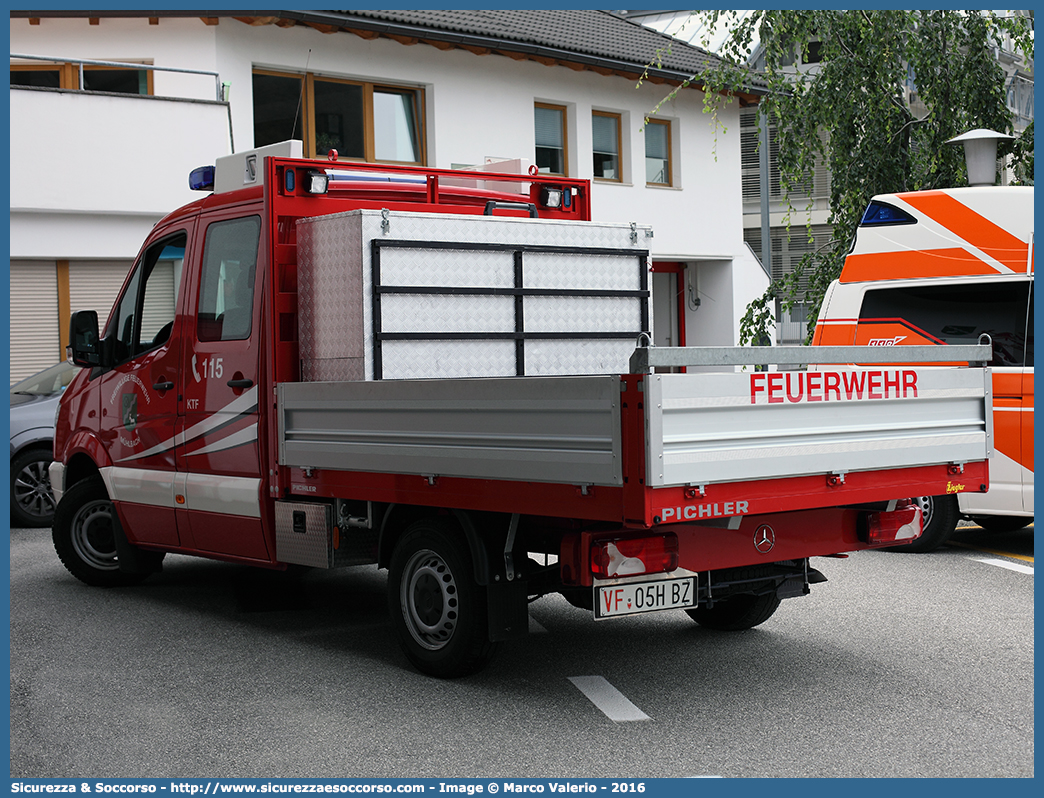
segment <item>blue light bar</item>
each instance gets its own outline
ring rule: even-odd
[[[202,191],[211,191],[214,189],[215,171],[215,166],[211,165],[196,168],[190,172],[189,179],[189,186],[191,190]]]
[[[870,202],[860,222],[860,226],[881,226],[911,224],[916,224],[916,219],[908,213],[891,205],[876,200]]]

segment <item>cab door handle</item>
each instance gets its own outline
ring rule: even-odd
[[[251,379],[235,379],[228,381],[227,386],[234,388],[239,389],[252,387],[254,383]]]
[[[153,385],[153,389],[160,391],[165,391],[173,389],[175,387],[174,383],[168,380],[164,380]]]

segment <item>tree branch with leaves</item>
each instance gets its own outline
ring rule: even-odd
[[[814,319],[830,282],[837,278],[863,212],[873,195],[965,185],[967,178],[962,149],[944,142],[975,127],[1011,134],[1014,120],[1006,104],[1005,74],[998,64],[993,47],[1005,40],[1031,60],[1033,55],[1032,18],[1008,12],[872,10],[767,10],[745,15],[735,11],[697,12],[709,37],[723,26],[728,32],[719,64],[693,76],[690,82],[706,85],[705,111],[715,113],[737,93],[759,85],[764,93],[760,108],[777,130],[779,149],[778,163],[782,191],[793,216],[790,196],[803,196],[818,161],[824,163],[831,173],[828,223],[834,231],[830,243],[806,254],[792,272],[775,282],[747,308],[740,327],[741,344],[766,340],[774,325],[777,299],[785,310],[802,302]],[[1016,175],[1032,182],[1032,129],[1013,145],[1002,145],[1001,154],[1014,154]],[[907,85],[915,89],[922,107],[917,114],[907,100]],[[757,53],[757,65],[747,63]]]

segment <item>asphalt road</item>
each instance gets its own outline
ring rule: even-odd
[[[605,777],[638,778],[719,775],[729,777],[1027,777],[1033,775],[1033,528],[1002,536],[960,529],[953,546],[928,556],[874,552],[813,562],[830,579],[809,596],[786,601],[766,625],[742,634],[704,631],[680,612],[599,622],[555,596],[532,604],[533,634],[505,645],[489,668],[477,676],[448,683],[414,673],[397,648],[385,607],[385,574],[372,568],[288,575],[169,555],[163,573],[134,588],[108,590],[85,587],[65,572],[53,552],[47,530],[11,530],[11,777]],[[612,720],[619,706],[632,707],[643,720]]]

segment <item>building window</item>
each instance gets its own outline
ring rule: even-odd
[[[12,64],[10,74],[10,86],[18,86],[52,88],[62,88],[61,81],[61,71],[58,66],[47,68],[17,68]]]
[[[617,114],[596,111],[592,114],[593,168],[593,175],[597,179],[621,182],[620,146],[620,139],[621,117]]]
[[[671,140],[670,123],[662,120],[647,119],[645,129],[646,171],[646,182],[650,185],[668,186],[672,185],[671,163]]]
[[[310,155],[320,157],[335,148],[341,157],[363,160],[375,160],[377,156],[366,158],[365,91],[362,85],[346,82],[326,80],[312,80],[310,93],[313,125],[309,137]]]
[[[757,107],[740,110],[741,164],[742,194],[744,203],[759,203],[761,194],[760,155],[759,149],[760,131]],[[829,199],[831,175],[826,163],[822,158],[816,157],[814,168],[804,181],[788,188],[790,197],[807,198],[822,200]],[[783,201],[786,195],[781,178],[778,159],[779,153],[778,131],[775,123],[770,123],[768,152],[769,170],[769,197],[772,202]]]
[[[779,281],[795,271],[803,258],[810,253],[827,247],[832,239],[832,226],[816,224],[809,230],[804,229],[791,231],[784,227],[774,227],[770,228],[771,246],[771,265],[766,264],[762,244],[760,227],[746,227],[742,236],[760,262],[770,269],[773,281]],[[808,324],[807,313],[809,306],[803,302],[795,303],[788,312],[783,310],[780,302],[777,298],[775,311],[777,343],[783,345],[801,345],[807,341]],[[807,273],[802,276],[797,286],[800,298],[809,290]]]
[[[373,91],[374,124],[375,132],[375,156],[378,161],[419,161],[419,135],[418,128],[417,95],[416,91],[375,87]]]
[[[83,68],[83,90],[88,91],[143,95],[153,95],[152,70],[128,68],[97,66],[85,64]],[[40,88],[58,88],[72,90],[80,90],[79,63],[69,62],[65,63],[23,63],[10,65],[10,85]]]
[[[291,139],[304,139],[304,128],[302,118],[304,87],[304,76],[287,76],[255,72],[252,77],[254,129],[254,146],[259,147]]]
[[[335,148],[341,158],[374,162],[424,163],[422,108],[423,91],[416,89],[318,77],[312,74],[294,75],[255,71],[253,75],[254,117],[254,146],[259,147],[291,139],[302,139],[306,157],[321,157]]]
[[[536,164],[540,172],[552,174],[566,175],[568,166],[566,144],[566,107],[536,103],[535,108],[535,148]]]
[[[146,95],[152,95],[150,81],[152,70],[139,70],[102,67],[84,67],[84,90],[91,91]]]

